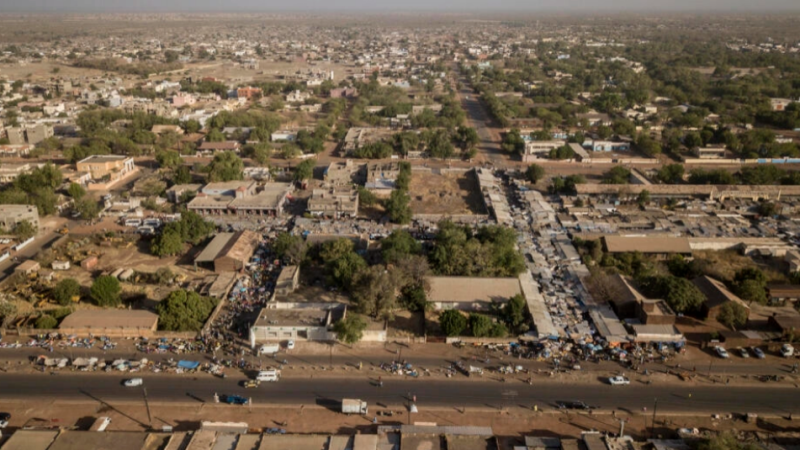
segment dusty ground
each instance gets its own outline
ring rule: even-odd
[[[143,403],[121,403],[105,404],[90,400],[83,402],[8,402],[3,407],[12,414],[11,430],[23,426],[88,428],[95,417],[109,416],[112,420],[108,430],[138,431],[170,425],[177,431],[197,429],[204,420],[248,423],[253,432],[270,427],[283,427],[290,433],[335,433],[374,432],[373,416],[349,416],[317,406],[299,405],[289,408],[276,405],[236,406],[189,402],[182,404],[161,404],[150,398],[150,420]],[[491,426],[496,435],[512,439],[531,434],[579,437],[581,432],[592,430],[613,433],[619,432],[619,421],[623,416],[550,413],[535,412],[529,407],[512,407],[504,410],[467,408],[421,409],[419,413],[409,415],[402,404],[373,407],[374,412],[392,411],[392,416],[378,416],[378,425],[426,422],[447,425]],[[740,420],[685,416],[658,416],[656,423],[655,433],[664,437],[672,436],[672,430],[682,427],[697,428],[701,430],[751,430],[788,431],[797,430],[797,424],[785,418],[760,418],[757,424],[749,424]],[[644,439],[652,424],[652,416],[634,412],[626,424],[625,433]]]
[[[410,204],[412,211],[416,214],[444,214],[448,215],[465,214],[485,214],[485,209],[475,176],[471,174],[446,173],[441,175],[422,171],[413,171],[410,186],[411,200]]]

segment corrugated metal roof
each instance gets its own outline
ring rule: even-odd
[[[217,256],[233,237],[235,233],[219,233],[214,238],[195,259],[195,263],[213,262]]]

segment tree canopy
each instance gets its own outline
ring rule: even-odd
[[[217,299],[202,296],[195,292],[181,289],[171,292],[167,298],[158,303],[156,310],[159,316],[159,329],[170,331],[200,331],[208,317],[214,309],[217,303]]]
[[[120,302],[121,287],[117,278],[110,275],[103,275],[94,280],[90,290],[91,297],[96,305],[106,307],[112,307],[117,306]]]

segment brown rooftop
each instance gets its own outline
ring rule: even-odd
[[[604,239],[608,253],[624,253],[629,252],[652,253],[665,253],[688,254],[692,252],[688,239],[679,237],[639,237],[617,236],[605,236]]]
[[[482,278],[460,277],[429,277],[428,281],[430,288],[428,299],[432,302],[488,302],[505,301],[514,296],[521,293],[521,287],[517,278]]]
[[[743,300],[727,289],[727,287],[721,282],[707,276],[701,276],[692,280],[692,283],[707,297],[706,306],[710,309],[728,302],[736,302],[748,309],[750,308]]]
[[[62,322],[59,327],[61,329],[79,329],[86,328],[97,329],[99,333],[104,329],[139,328],[142,329],[155,329],[158,321],[158,315],[145,310],[104,309],[102,310],[78,310],[67,316]]]

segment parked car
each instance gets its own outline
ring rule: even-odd
[[[750,356],[748,352],[745,348],[739,348],[738,350],[741,357],[744,358],[749,358]]]
[[[720,358],[726,359],[730,357],[728,353],[725,349],[719,346],[715,346],[714,349],[717,354]]]
[[[286,434],[286,430],[281,428],[267,428],[266,430],[266,434]]]
[[[256,388],[260,386],[260,381],[256,380],[246,380],[242,382],[242,386],[245,388]]]
[[[794,347],[790,344],[787,343],[782,345],[780,352],[783,357],[788,358],[794,355]]]
[[[225,395],[223,399],[224,402],[228,404],[237,405],[245,405],[248,403],[248,399],[244,397],[236,395]]]
[[[620,376],[616,376],[614,377],[610,377],[608,380],[609,384],[614,385],[628,385],[630,384],[630,380],[626,377]]]
[[[560,409],[567,409],[588,410],[595,408],[588,405],[582,401],[557,401],[556,406]]]
[[[760,348],[756,347],[751,347],[751,350],[755,357],[759,359],[763,359],[765,358],[765,354],[764,353]]]
[[[295,348],[295,344],[294,340],[288,340],[286,346],[287,350],[292,350]]]
[[[141,378],[132,378],[124,381],[124,386],[129,387],[133,387],[142,386],[143,384],[143,379]]]
[[[0,429],[6,428],[11,418],[11,414],[9,413],[3,412],[1,413],[0,414]]]

